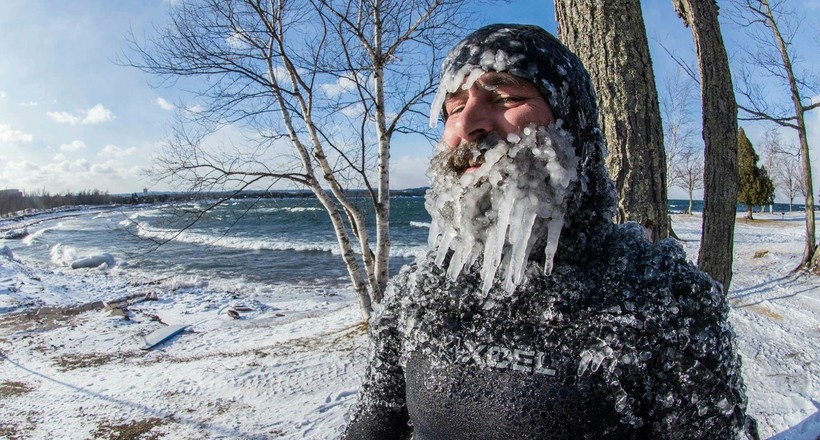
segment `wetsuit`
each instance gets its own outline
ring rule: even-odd
[[[684,251],[670,240],[654,246],[644,240],[635,225],[615,227],[604,241],[605,250],[581,265],[560,264],[551,276],[533,276],[510,297],[494,291],[481,298],[478,277],[469,272],[450,283],[434,265],[411,266],[398,277],[371,327],[374,345],[368,371],[344,438],[381,440],[411,438],[419,440],[492,439],[731,439],[743,428],[745,398],[731,331],[726,323],[727,306],[721,289],[707,276],[685,261]]]
[[[551,34],[535,26],[498,24],[484,27],[465,37],[449,54],[443,66],[442,85],[465,72],[497,71],[510,73],[535,85],[548,103],[556,120],[573,136],[579,179],[570,184],[570,193],[564,201],[567,215],[550,275],[543,275],[544,255],[531,255],[527,278],[509,295],[497,285],[483,295],[479,276],[480,260],[452,281],[428,257],[405,269],[393,281],[371,323],[371,357],[358,399],[342,437],[348,440],[387,440],[413,437],[418,440],[561,439],[732,439],[744,428],[746,402],[738,358],[727,319],[728,308],[723,291],[711,278],[686,261],[683,250],[671,240],[651,245],[638,225],[612,225],[617,199],[604,164],[605,150],[592,83],[581,62]],[[532,249],[545,249],[542,242]]]

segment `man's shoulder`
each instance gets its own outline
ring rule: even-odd
[[[630,222],[616,227],[614,233],[610,236],[608,246],[613,251],[609,257],[609,265],[615,265],[626,266],[631,268],[637,282],[648,287],[654,286],[667,288],[678,294],[697,291],[709,294],[719,293],[722,289],[708,274],[697,267],[687,256],[685,251],[679,242],[672,238],[668,238],[655,243],[650,242],[646,237],[643,228],[639,225]]]

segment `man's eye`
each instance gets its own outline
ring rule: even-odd
[[[452,108],[446,110],[449,115],[460,113],[463,110],[464,106],[462,105],[454,105]]]
[[[519,97],[517,96],[500,96],[497,100],[498,103],[504,104],[513,103],[517,103],[522,101],[526,98]]]

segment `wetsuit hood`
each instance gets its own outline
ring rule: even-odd
[[[506,72],[531,82],[537,87],[551,108],[554,116],[572,136],[575,153],[580,159],[578,167],[578,178],[567,199],[567,219],[561,234],[560,245],[556,257],[560,260],[584,253],[596,241],[596,236],[604,235],[611,227],[617,201],[614,186],[605,167],[606,148],[599,125],[595,92],[588,73],[577,56],[547,31],[537,26],[512,24],[493,24],[481,28],[466,36],[449,54],[443,63],[441,84],[433,105],[431,121],[436,119],[446,94],[461,86],[463,79],[476,70]]]

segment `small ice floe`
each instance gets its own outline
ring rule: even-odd
[[[174,336],[186,329],[189,325],[170,325],[161,328],[149,334],[143,338],[145,343],[143,347],[140,348],[143,350],[148,350]]]
[[[0,247],[0,256],[4,256],[11,260],[14,260],[14,256],[12,250],[7,246],[2,246],[4,247]]]
[[[113,267],[116,263],[115,258],[111,254],[105,253],[103,254],[93,255],[75,260],[70,263],[71,269],[86,268],[95,268],[105,264],[109,267]]]
[[[29,235],[28,228],[21,228],[23,229],[11,230],[7,231],[1,234],[0,235],[0,239],[12,240],[17,239],[21,239]]]

